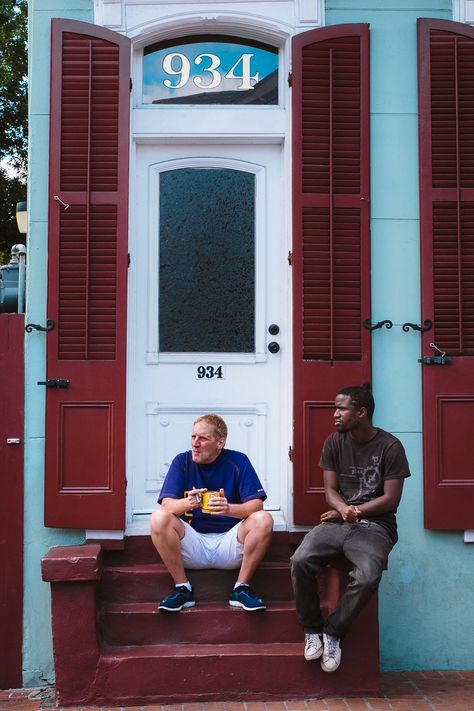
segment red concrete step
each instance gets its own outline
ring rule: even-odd
[[[158,602],[168,594],[173,582],[164,564],[119,565],[103,568],[100,586],[100,595],[103,600],[110,601],[133,602],[143,601]],[[289,562],[263,562],[255,573],[252,584],[256,592],[266,600],[291,600],[293,596],[289,566]],[[187,572],[194,588],[196,600],[207,601],[227,601],[236,579],[237,571],[213,570],[191,571]]]
[[[260,643],[301,642],[302,632],[297,621],[294,602],[270,602],[266,610],[251,613],[219,603],[212,602],[200,603],[193,608],[186,609],[178,613],[159,612],[156,603],[141,602],[139,603],[111,603],[104,605],[100,613],[100,632],[103,642],[112,645],[138,645],[210,642],[217,644],[239,643],[256,641]]]
[[[306,698],[317,696],[378,695],[378,641],[377,596],[373,598],[357,619],[343,645],[343,664],[335,674],[324,674],[318,662],[308,663],[303,658],[303,635],[298,639],[296,616],[291,608],[289,560],[265,561],[255,577],[255,587],[267,598],[268,610],[261,613],[249,613],[226,606],[236,571],[193,571],[191,576],[199,605],[195,608],[175,614],[158,613],[155,609],[161,586],[165,595],[171,579],[162,564],[140,562],[136,565],[102,566],[102,553],[98,544],[51,549],[42,562],[43,578],[51,583],[56,683],[59,702],[63,706],[124,706],[195,701]],[[329,614],[335,606],[348,577],[348,561],[336,561],[322,571],[317,582],[323,603]],[[125,640],[127,644],[110,644]],[[149,644],[157,638],[160,644]],[[140,640],[147,644],[132,644]]]
[[[242,700],[272,699],[351,695],[376,696],[378,692],[378,661],[359,646],[353,637],[344,648],[342,665],[334,674],[323,673],[318,662],[308,662],[303,658],[303,642],[228,644],[186,644],[126,647],[104,649],[101,655],[92,691],[95,705],[105,705],[113,699],[114,704],[126,706],[163,703]]]
[[[156,563],[160,561],[159,557],[153,545],[149,536],[127,536],[120,544],[122,548],[115,550],[104,550],[102,556],[102,561],[104,566],[112,565],[133,564]],[[272,541],[265,557],[267,561],[289,560],[292,553],[302,540],[304,533],[296,533],[283,531],[273,532]]]

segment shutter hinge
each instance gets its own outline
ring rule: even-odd
[[[292,462],[293,460],[293,450],[291,445],[290,444],[288,451],[288,456],[290,461]]]
[[[289,72],[288,77],[288,84],[290,88],[292,85],[292,72]]]
[[[37,381],[37,385],[44,385],[48,388],[54,388],[65,389],[69,388],[70,384],[70,379],[48,379],[45,381]]]
[[[288,258],[287,256],[289,266],[292,266],[292,251],[289,251],[288,254]]]
[[[130,90],[129,88],[130,93],[132,92],[133,84],[132,78],[130,76]]]
[[[131,260],[130,253],[128,253],[128,258],[127,265],[129,269],[131,262]]]

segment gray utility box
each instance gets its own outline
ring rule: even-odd
[[[12,260],[9,264],[0,267],[0,313],[12,313],[17,312],[18,302],[19,263]]]

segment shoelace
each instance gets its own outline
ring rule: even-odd
[[[319,634],[315,633],[306,633],[305,638],[306,636],[306,640],[311,646],[316,646],[320,644],[320,638]]]
[[[326,638],[328,645],[327,643],[328,648],[327,655],[329,657],[335,658],[338,650],[338,642],[337,638],[336,640],[327,636]]]

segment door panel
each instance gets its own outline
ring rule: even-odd
[[[24,314],[0,314],[0,385],[2,394],[0,401],[0,574],[0,689],[18,688],[22,686],[23,597],[23,534],[24,486],[24,449],[23,445],[24,421]]]
[[[432,328],[422,334],[422,356],[432,357],[422,364],[425,527],[432,529],[474,529],[474,476],[471,465],[474,455],[474,444],[470,430],[474,413],[474,177],[474,109],[472,103],[472,74],[474,63],[474,29],[462,24],[446,21],[426,19],[418,21],[420,176],[422,292],[422,317],[432,322]]]
[[[371,380],[371,333],[363,327],[363,321],[370,318],[369,154],[369,31],[367,25],[343,25],[316,30],[298,35],[293,40],[293,199],[294,409],[294,501],[295,523],[314,524],[325,507],[322,473],[318,463],[324,439],[333,429],[332,417],[334,398],[341,387]]]

